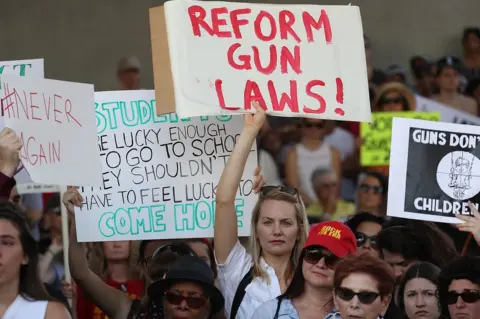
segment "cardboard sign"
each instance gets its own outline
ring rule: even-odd
[[[433,121],[440,121],[440,113],[408,112],[377,112],[372,114],[372,123],[361,123],[361,138],[363,139],[363,143],[361,147],[361,166],[385,166],[389,165],[390,159],[390,148],[392,123],[393,117],[398,117],[418,119]]]
[[[459,223],[460,221],[454,217],[457,213],[466,215],[470,213],[467,203],[471,201],[477,208],[480,201],[480,135],[475,126],[397,118],[394,118],[393,123],[390,167],[389,188],[396,191],[389,191],[388,200],[387,215],[391,216],[447,223]]]
[[[230,116],[204,117],[180,120],[176,114],[156,116],[154,91],[141,91],[96,92],[96,103],[98,138],[98,147],[101,153],[103,172],[103,186],[99,188],[81,188],[84,199],[84,207],[76,211],[77,239],[83,242],[128,240],[213,237],[216,188],[224,167],[235,145],[243,126],[242,116]],[[240,236],[249,236],[251,212],[258,198],[252,192],[254,170],[257,165],[256,149],[253,149],[249,156],[243,177],[235,200]]]
[[[0,61],[0,75],[8,75],[27,76],[31,77],[44,78],[44,59],[32,59],[30,60],[4,61]]]
[[[459,124],[480,125],[480,118],[472,115],[468,113],[461,111],[433,100],[425,98],[421,96],[416,95],[416,100],[417,110],[423,112],[436,112],[440,113],[442,122],[455,123]]]
[[[24,143],[20,153],[21,160],[33,181],[37,183],[65,185],[101,185],[101,164],[99,158],[99,151],[96,144],[97,138],[96,134],[95,111],[93,107],[94,90],[93,85],[17,76],[0,76],[0,99],[4,125],[14,130]]]
[[[162,8],[152,9],[150,13],[155,80],[155,87],[158,92],[157,98],[164,101],[163,94],[173,80],[176,113],[181,117],[250,112],[252,100],[258,100],[261,106],[270,114],[279,116],[324,118],[338,120],[371,121],[362,26],[359,8],[354,6],[275,5],[184,0],[167,1],[164,6],[165,25],[163,21]],[[159,113],[172,112],[170,95],[166,94],[166,109],[158,108]],[[166,48],[165,32],[168,38],[168,52]],[[167,69],[169,59],[171,70]]]

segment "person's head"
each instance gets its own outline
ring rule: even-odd
[[[457,91],[460,85],[460,78],[461,62],[458,58],[449,56],[441,59],[437,62],[437,67],[436,80],[438,87],[440,91],[451,92]]]
[[[284,294],[280,298],[285,297],[291,299],[297,298],[304,293],[307,285],[315,290],[324,289],[330,294],[333,286],[333,280],[334,270],[339,261],[348,255],[356,252],[356,242],[355,237],[351,230],[341,222],[333,221],[327,221],[314,226],[311,230],[298,261],[298,265],[293,278],[289,286]]]
[[[358,180],[357,191],[357,201],[358,211],[367,212],[374,214],[378,214],[381,208],[385,201],[388,189],[388,185],[386,177],[383,174],[375,172],[368,172],[361,174]]]
[[[394,269],[398,281],[406,270],[413,262],[420,261],[429,262],[441,268],[445,266],[452,260],[458,257],[458,254],[452,240],[446,235],[433,223],[406,219],[393,219],[383,225],[382,231],[377,236],[377,244],[383,257]]]
[[[421,56],[415,56],[410,59],[410,65],[411,69],[419,88],[430,93],[434,91],[435,85],[435,78],[434,67],[433,63],[426,58]]]
[[[250,239],[250,250],[253,256],[254,268],[254,276],[267,277],[260,265],[261,258],[265,255],[276,256],[290,256],[291,264],[287,272],[287,276],[292,274],[302,250],[303,245],[308,235],[309,226],[304,204],[297,190],[292,188],[275,186],[264,186],[261,191],[260,196],[252,212],[251,226],[252,232]]]
[[[379,87],[374,104],[374,111],[379,112],[399,112],[415,110],[416,104],[414,95],[407,86],[401,83],[395,82],[391,82],[383,85]]]
[[[322,119],[318,119],[302,118],[298,125],[300,126],[303,139],[312,140],[322,140],[326,135],[326,131],[327,121]]]
[[[43,219],[45,219],[46,225],[48,225],[48,230],[53,231],[51,232],[61,233],[62,229],[61,204],[60,194],[58,193],[51,196],[48,200],[45,206]]]
[[[0,270],[1,274],[0,279],[0,289],[18,289],[19,294],[25,297],[35,300],[51,300],[48,295],[39,276],[38,270],[39,264],[39,255],[36,242],[30,231],[28,224],[24,217],[18,213],[15,205],[9,202],[0,202]]]
[[[186,239],[186,243],[196,254],[199,257],[207,263],[211,268],[215,279],[217,276],[217,271],[216,262],[212,246],[208,239],[202,238],[198,238],[194,239]]]
[[[136,90],[140,89],[140,73],[141,67],[140,62],[138,58],[134,56],[126,57],[121,59],[118,63],[117,70],[117,77],[119,81],[122,90]]]
[[[376,235],[380,232],[385,221],[384,217],[377,216],[367,212],[361,212],[354,215],[344,223],[354,232],[357,242],[357,253],[361,254],[367,252],[372,254],[377,257],[380,257],[379,251],[377,245],[377,240]]]
[[[407,73],[405,69],[399,65],[395,64],[388,66],[386,70],[385,69],[386,77],[386,81],[389,82],[393,82],[405,84],[406,82],[406,77]]]
[[[334,300],[336,309],[340,312],[342,318],[352,318],[375,319],[379,316],[384,316],[391,301],[395,283],[395,278],[391,268],[387,263],[376,257],[370,254],[361,254],[349,256],[339,262],[335,270],[334,281]]]
[[[469,27],[464,29],[462,38],[462,42],[464,50],[466,54],[474,54],[480,52],[480,28],[476,27]]]
[[[403,314],[404,318],[413,319],[437,319],[441,318],[441,311],[438,296],[438,279],[440,272],[440,268],[428,262],[417,262],[410,266],[403,276],[398,287],[397,298],[397,306]]]
[[[89,256],[89,267],[94,273],[103,278],[108,277],[108,264],[129,264],[129,274],[132,278],[137,279],[141,278],[138,266],[136,253],[138,249],[131,241],[110,241],[108,242],[104,242],[94,243]]]
[[[206,319],[219,312],[224,306],[224,299],[220,291],[215,287],[213,273],[206,263],[197,256],[179,256],[167,272],[165,277],[152,283],[148,288],[148,297],[152,300],[163,303],[165,319],[181,318],[188,319]]]
[[[336,172],[329,168],[318,168],[312,173],[311,178],[312,185],[315,192],[317,196],[320,201],[326,201],[329,199],[338,197],[338,177],[336,176]]]

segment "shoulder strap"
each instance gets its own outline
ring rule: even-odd
[[[253,267],[252,267],[243,278],[239,284],[239,285],[236,291],[232,304],[230,319],[235,319],[237,313],[241,303],[246,293],[245,288],[250,284],[253,279]]]
[[[279,313],[279,312],[281,305],[283,299],[282,298],[278,298],[278,301],[276,311],[273,319],[278,319]]]

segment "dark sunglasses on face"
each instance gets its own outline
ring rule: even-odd
[[[389,104],[402,104],[404,103],[404,99],[403,97],[389,98],[385,97],[380,100],[380,104],[381,106]]]
[[[273,190],[277,190],[284,193],[295,196],[298,195],[298,190],[294,188],[289,187],[277,186],[263,186],[261,190],[262,195],[266,195]]]
[[[325,127],[325,123],[324,122],[314,123],[309,122],[305,122],[301,125],[305,128],[312,128],[323,129]]]
[[[368,236],[365,234],[361,232],[356,232],[355,234],[357,242],[357,247],[361,247],[361,246],[365,245],[366,242],[369,241],[372,248],[377,248],[377,237],[376,235],[372,236]]]
[[[329,183],[323,183],[319,185],[322,188],[332,188],[337,186],[337,183],[336,182],[333,182]]]
[[[206,298],[200,297],[184,296],[174,292],[166,292],[165,294],[165,298],[167,302],[173,305],[179,305],[184,301],[186,302],[188,307],[193,309],[197,309],[202,308],[206,304],[208,300]]]
[[[362,291],[357,293],[350,289],[342,287],[336,287],[335,290],[336,295],[341,299],[345,301],[350,301],[356,296],[357,296],[359,301],[363,304],[365,305],[369,305],[373,303],[380,295],[379,293],[367,291]]]
[[[323,258],[326,266],[331,269],[333,269],[339,261],[340,259],[332,253],[323,251],[322,249],[316,248],[307,248],[304,255],[304,259],[307,263],[315,265],[316,264]]]
[[[458,293],[454,291],[449,291],[446,296],[446,302],[450,305],[457,303],[459,296],[466,303],[474,303],[480,300],[480,293],[479,291],[475,291],[471,290],[473,291],[463,291],[462,293]]]
[[[359,188],[362,192],[367,192],[371,191],[376,194],[382,194],[383,192],[383,191],[382,187],[378,186],[376,186],[365,184],[361,184]]]

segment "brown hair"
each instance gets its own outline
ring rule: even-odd
[[[334,278],[334,287],[340,287],[344,279],[353,273],[360,273],[368,275],[374,279],[377,283],[377,288],[381,296],[386,296],[393,293],[395,282],[395,278],[393,270],[388,263],[368,253],[364,253],[359,255],[349,255],[340,261],[335,269]]]

